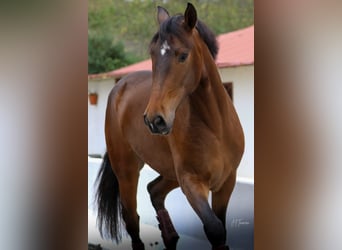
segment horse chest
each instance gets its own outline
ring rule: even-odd
[[[181,142],[179,141],[174,141],[171,145],[173,157],[175,170],[179,179],[189,174],[197,177],[207,183],[211,189],[218,189],[225,180],[231,171],[228,164],[226,162],[226,158],[223,151],[224,147],[217,138],[211,135],[210,136],[202,134],[196,136],[192,135],[183,137]]]

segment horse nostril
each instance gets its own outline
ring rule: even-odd
[[[161,116],[157,116],[154,120],[153,122],[154,126],[158,128],[159,131],[164,130],[166,127],[166,123],[162,117]]]
[[[161,134],[165,135],[168,134],[170,130],[169,130],[167,125],[165,121],[162,116],[158,115],[153,118],[150,121],[145,113],[143,117],[144,119],[144,123],[149,127],[150,131],[154,134]]]
[[[152,133],[155,133],[156,131],[155,125],[154,125],[152,121],[151,123],[149,119],[148,119],[146,114],[144,114],[144,122],[150,129]]]
[[[144,118],[144,122],[148,127],[149,124],[149,120],[148,122],[147,116],[145,113],[143,117]]]

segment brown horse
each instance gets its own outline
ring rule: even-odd
[[[179,237],[164,206],[165,197],[173,189],[180,187],[192,207],[203,223],[206,235],[213,249],[228,249],[226,245],[226,228],[225,223],[227,205],[236,181],[236,172],[244,150],[244,135],[237,115],[232,103],[223,86],[214,59],[218,50],[215,36],[197,17],[196,9],[189,3],[184,14],[170,17],[165,9],[158,7],[159,30],[151,40],[150,53],[152,60],[152,72],[139,72],[128,75],[118,82],[109,95],[106,113],[105,130],[107,149],[98,177],[97,201],[98,205],[98,225],[102,236],[107,236],[119,242],[121,238],[121,215],[132,241],[132,249],[145,249],[139,235],[139,217],[136,211],[137,205],[136,198],[139,173],[145,162],[161,175],[150,183],[147,188],[160,225],[163,240],[167,249],[175,249]],[[212,191],[212,209],[208,202],[208,193]]]

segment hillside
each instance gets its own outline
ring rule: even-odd
[[[126,64],[148,58],[148,45],[152,36],[157,31],[156,12],[157,6],[159,5],[167,9],[171,15],[184,12],[187,1],[171,1],[165,0],[161,1],[137,0],[88,0],[88,35],[90,39],[97,37],[110,37],[114,44],[120,43],[124,44],[125,52],[129,54],[129,60],[123,59]],[[215,34],[220,34],[235,30],[252,25],[254,22],[254,4],[253,0],[194,0],[192,2],[197,10],[199,19],[203,21],[213,30]],[[90,54],[97,55],[97,51],[89,51]],[[97,49],[92,46],[92,50]]]

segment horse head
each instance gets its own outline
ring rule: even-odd
[[[159,7],[157,17],[159,24],[159,30],[152,39],[150,46],[150,53],[152,61],[152,86],[150,98],[144,114],[144,122],[148,126],[152,133],[166,135],[171,132],[177,109],[184,99],[197,88],[201,75],[203,59],[202,58],[198,32],[195,28],[197,21],[197,14],[193,5],[189,3],[185,11],[184,15],[178,15],[170,17],[166,9]]]

